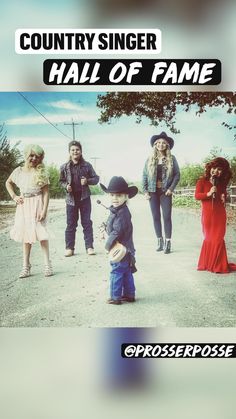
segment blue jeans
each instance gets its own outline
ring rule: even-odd
[[[133,274],[132,275],[130,265],[129,258],[125,257],[121,262],[115,263],[111,262],[110,283],[110,295],[112,299],[116,300],[120,300],[122,296],[133,298],[135,295],[135,290]]]
[[[65,233],[65,238],[66,248],[74,250],[75,244],[75,240],[77,225],[78,227],[79,214],[80,212],[81,223],[83,230],[85,245],[86,250],[93,247],[93,233],[92,222],[90,218],[91,214],[91,200],[89,196],[87,199],[81,200],[76,199],[74,206],[67,204],[66,208],[67,218],[67,225]]]
[[[157,238],[163,237],[162,236],[161,213],[162,208],[162,212],[164,224],[165,238],[170,239],[172,234],[172,221],[171,217],[172,207],[172,196],[166,196],[162,190],[158,190],[154,193],[150,193],[150,197],[151,197],[149,201],[153,219],[154,227]]]

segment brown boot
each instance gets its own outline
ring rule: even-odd
[[[121,300],[115,300],[111,298],[107,300],[107,302],[108,304],[119,305],[121,304]]]
[[[136,301],[135,298],[136,297],[132,297],[122,296],[121,299],[122,302],[127,302],[132,303]]]

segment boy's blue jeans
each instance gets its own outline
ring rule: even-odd
[[[90,197],[83,200],[75,200],[75,205],[73,206],[67,204],[66,208],[67,216],[67,227],[65,232],[65,236],[66,248],[74,250],[75,244],[76,229],[78,224],[79,214],[80,213],[81,222],[83,229],[84,238],[85,244],[86,249],[93,247],[93,233],[92,222],[90,218],[91,216],[91,201]]]
[[[122,296],[130,297],[131,298],[135,296],[135,290],[133,274],[132,275],[128,256],[121,261],[117,263],[111,262],[110,285],[110,295],[112,299],[116,300],[120,300]]]

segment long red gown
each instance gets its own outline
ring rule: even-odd
[[[204,238],[198,263],[198,270],[205,270],[216,273],[228,273],[236,270],[236,264],[228,263],[226,248],[224,238],[226,230],[226,212],[225,207],[221,200],[221,194],[225,194],[226,198],[226,187],[222,185],[217,185],[217,191],[215,199],[211,197],[207,197],[207,193],[212,188],[212,183],[204,178],[201,178],[196,184],[195,198],[202,201],[202,227]]]

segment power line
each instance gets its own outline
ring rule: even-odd
[[[75,127],[76,125],[80,125],[83,123],[75,123],[72,117],[72,122],[70,123],[64,123],[64,125],[71,125],[73,129],[73,140],[75,140]]]
[[[63,135],[71,140],[73,139],[67,135],[62,131],[46,117],[27,99],[22,93],[18,91],[17,93],[31,106],[41,115],[44,119],[58,131]]]
[[[53,113],[57,114],[58,118],[57,119],[58,122],[55,122],[55,124],[57,127],[59,123],[60,124],[63,125],[64,121],[63,123],[61,119],[60,120],[61,116],[61,115],[57,108],[52,105],[52,103],[47,100],[47,96],[49,96],[44,93],[46,92],[38,92],[36,93],[40,94],[41,98],[42,98],[44,103],[46,103],[48,107],[50,107],[53,112]]]

